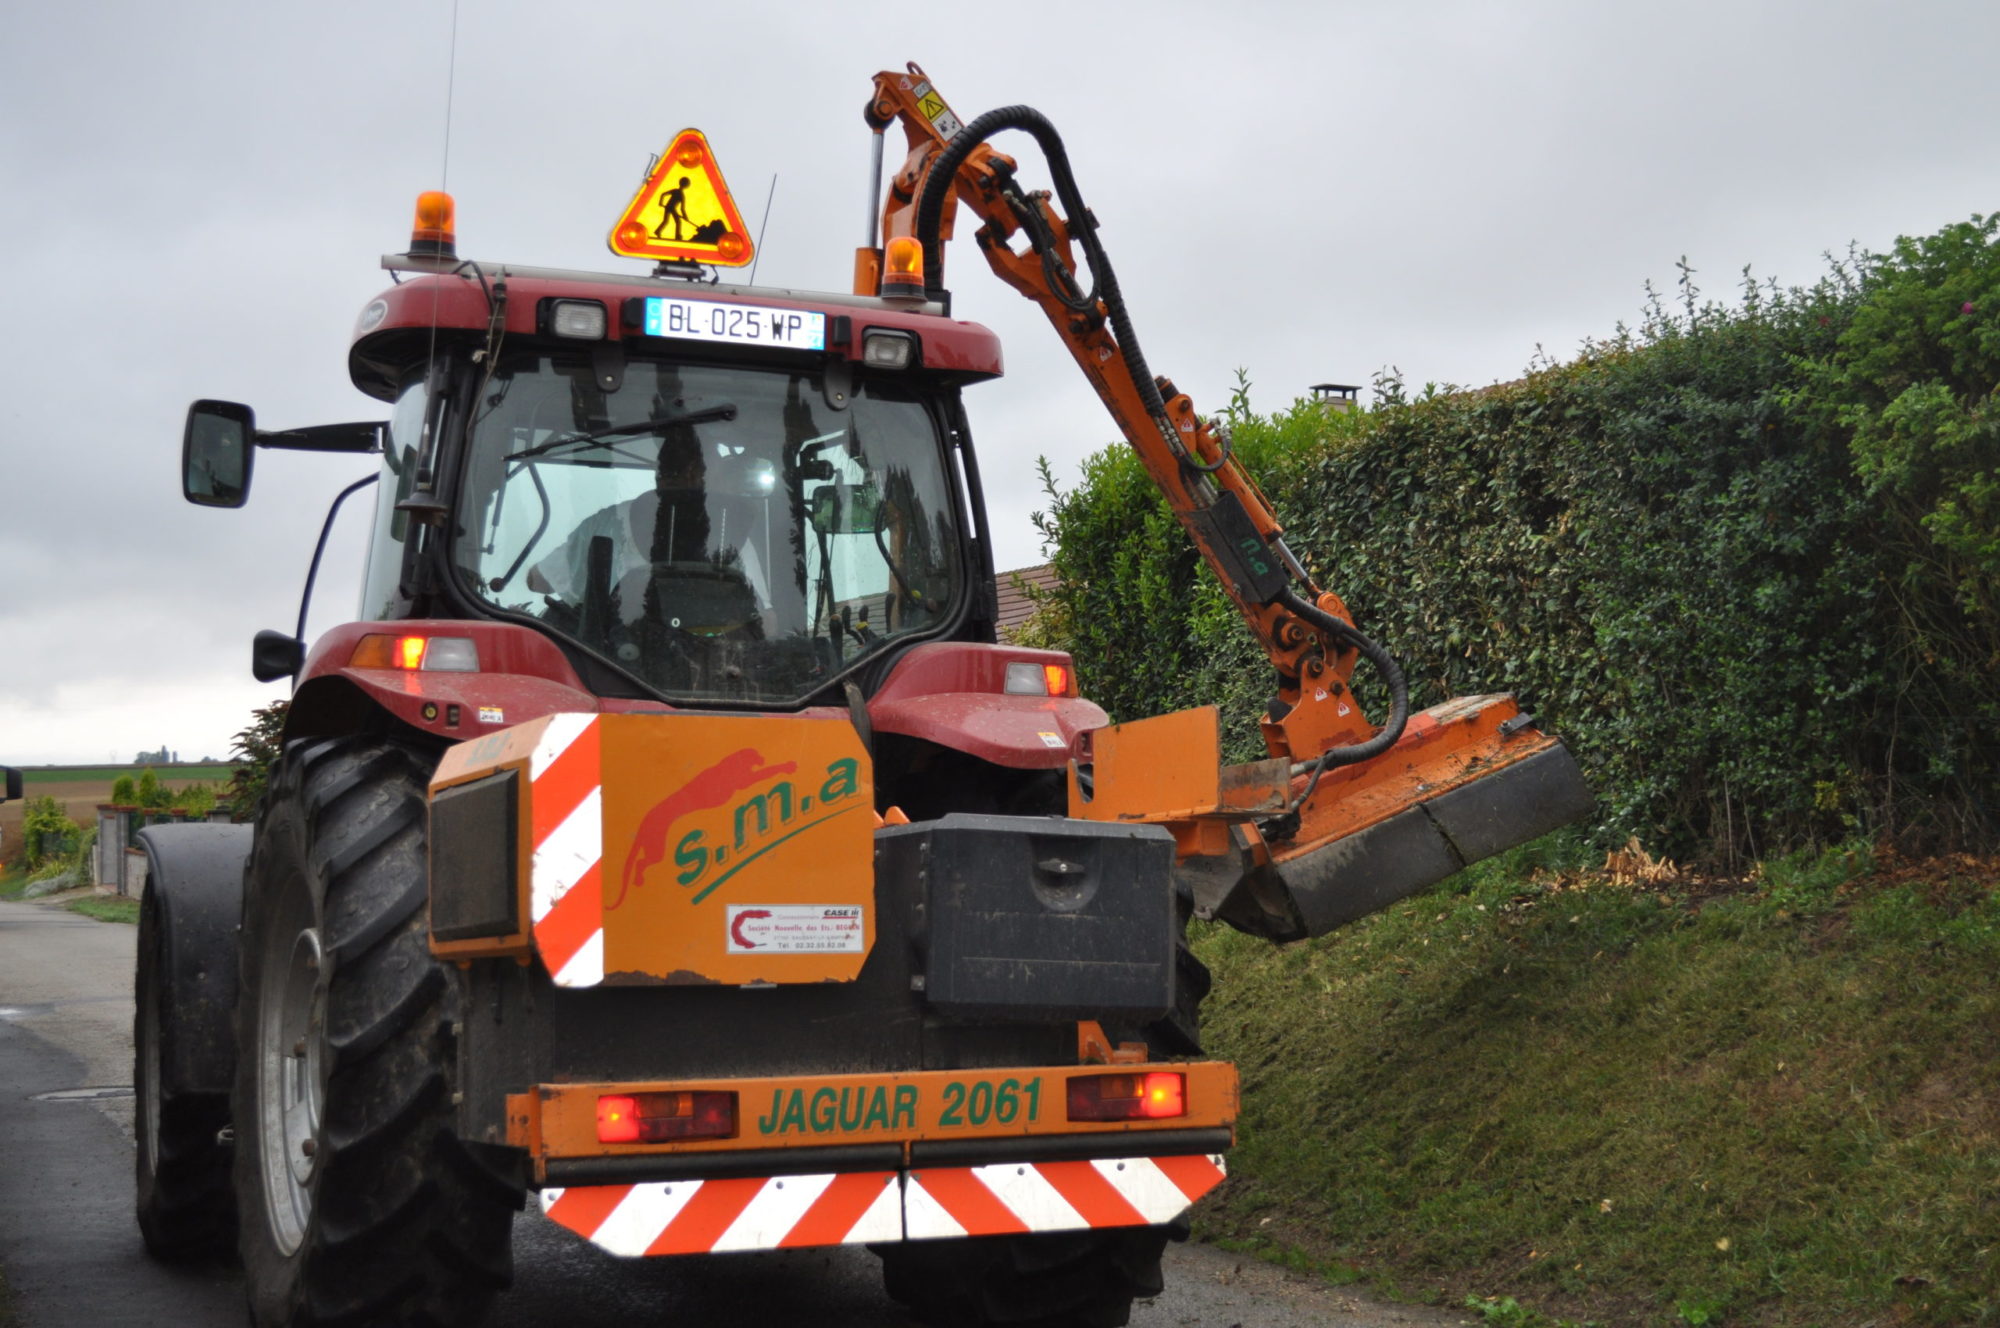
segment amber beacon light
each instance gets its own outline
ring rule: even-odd
[[[913,236],[897,236],[889,239],[885,247],[884,264],[879,294],[885,298],[907,298],[922,299],[925,294],[924,252],[921,242]]]
[[[455,204],[451,194],[431,189],[419,195],[416,204],[409,253],[413,256],[455,259]]]

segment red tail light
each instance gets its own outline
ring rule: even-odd
[[[1142,1074],[1113,1074],[1076,1076],[1069,1079],[1067,1093],[1069,1119],[1091,1121],[1176,1118],[1186,1115],[1185,1075],[1177,1072],[1150,1072]]]
[[[736,1094],[732,1092],[700,1091],[602,1095],[597,1099],[597,1132],[600,1143],[650,1143],[684,1139],[729,1138],[736,1134]]]

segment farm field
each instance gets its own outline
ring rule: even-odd
[[[176,786],[191,782],[211,782],[228,779],[236,767],[228,762],[150,765],[60,766],[21,767],[28,796],[42,796],[37,790],[39,785],[91,782],[102,782],[107,789],[117,778],[129,774],[136,779],[146,768],[151,768],[163,783]]]
[[[24,800],[0,804],[0,856],[10,860],[21,844],[26,800],[46,796],[56,798],[70,817],[81,825],[92,825],[96,806],[109,801],[112,786],[118,778],[129,775],[136,779],[146,768],[151,768],[164,786],[177,789],[195,783],[226,783],[236,767],[223,763],[193,765],[127,766],[23,767]]]

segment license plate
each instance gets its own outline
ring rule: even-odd
[[[774,1139],[804,1135],[915,1132],[928,1136],[964,1129],[1024,1128],[1063,1118],[1060,1080],[1051,1090],[1040,1075],[1023,1075],[972,1075],[952,1079],[813,1087],[801,1085],[776,1088],[760,1101],[744,1103],[746,1135],[754,1139]]]
[[[750,306],[668,297],[647,297],[645,304],[644,332],[650,336],[817,351],[825,349],[825,315],[819,312]]]

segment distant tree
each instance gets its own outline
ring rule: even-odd
[[[62,804],[52,796],[43,796],[31,800],[25,805],[23,826],[28,865],[31,869],[39,867],[47,861],[73,851],[81,828],[67,816]]]
[[[281,736],[289,705],[288,700],[281,699],[253,711],[252,722],[232,738],[231,757],[241,762],[232,777],[227,792],[232,814],[239,821],[253,819],[266,788],[270,766],[279,754]]]
[[[178,788],[171,796],[171,805],[174,810],[193,817],[206,818],[218,802],[218,784],[195,783]]]

